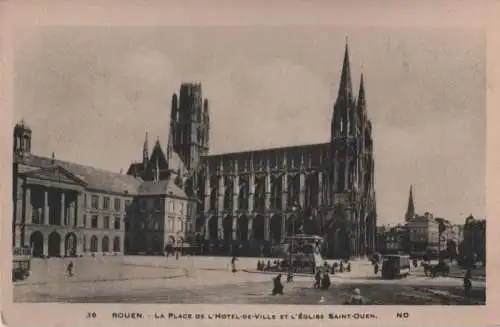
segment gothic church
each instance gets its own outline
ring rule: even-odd
[[[179,95],[172,95],[169,136],[165,152],[157,139],[150,156],[146,135],[142,162],[134,163],[129,167],[127,174],[146,181],[170,179],[198,204],[191,212],[198,241],[212,249],[237,247],[244,252],[253,253],[255,249],[272,248],[285,236],[300,233],[319,235],[325,237],[327,246],[325,252],[326,257],[338,257],[367,254],[375,250],[376,223],[377,219],[375,196],[372,124],[367,114],[364,82],[362,74],[357,97],[352,87],[348,45],[346,45],[337,98],[333,106],[330,141],[324,143],[213,155],[209,155],[210,126],[209,101],[203,98],[201,83],[185,83],[181,85]]]

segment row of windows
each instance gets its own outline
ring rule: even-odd
[[[175,219],[168,219],[166,229],[167,232],[189,232],[191,231],[190,224],[179,219],[177,220],[177,224],[175,224]],[[159,221],[155,220],[151,220],[148,222],[143,222],[138,225],[139,226],[135,225],[140,229],[146,229],[158,231],[160,230],[160,225]]]
[[[153,209],[156,211],[163,211],[163,202],[161,199],[157,198],[152,201],[153,202],[146,200],[148,199],[142,199],[140,202],[140,206],[142,211],[146,211],[148,209]],[[177,213],[180,215],[184,215],[185,213],[185,209],[184,202],[179,200],[175,200],[169,199],[171,200],[167,200],[168,208],[168,212],[173,213]]]
[[[100,196],[95,194],[91,196],[91,208],[94,209],[100,209]],[[109,196],[103,196],[102,199],[103,199],[102,204],[102,209],[104,209],[108,210],[112,207],[110,207],[111,199]],[[113,204],[113,209],[118,212],[122,211],[122,201],[120,198],[115,198]],[[126,210],[132,201],[128,199],[124,201],[124,207],[123,209]],[[87,207],[87,195],[85,195],[84,200],[84,206]]]
[[[95,229],[99,228],[106,229],[111,229],[120,230],[121,228],[121,217],[116,217],[104,216],[102,220],[102,224],[100,226],[99,221],[99,216],[97,215],[92,215],[90,219],[90,228],[94,228]],[[84,226],[87,226],[87,215],[84,215]],[[111,226],[111,219],[113,222],[113,226]]]

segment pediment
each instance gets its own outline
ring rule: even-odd
[[[79,177],[73,174],[67,170],[60,166],[54,166],[52,167],[42,168],[35,170],[29,172],[25,174],[27,177],[35,179],[55,182],[75,185],[86,186],[86,181]]]

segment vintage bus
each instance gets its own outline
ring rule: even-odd
[[[399,255],[393,254],[395,255],[384,255],[382,258],[382,277],[388,279],[392,279],[404,277],[408,276],[410,272],[410,268],[411,264],[409,255]]]

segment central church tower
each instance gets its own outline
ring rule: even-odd
[[[181,83],[179,95],[173,93],[172,100],[171,117],[170,138],[169,145],[179,156],[184,163],[190,174],[192,174],[198,170],[200,166],[202,157],[208,154],[209,148],[209,107],[208,100],[202,98],[202,88],[200,83]]]

